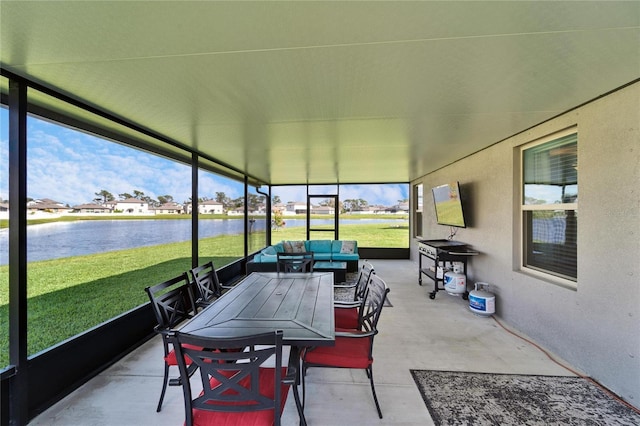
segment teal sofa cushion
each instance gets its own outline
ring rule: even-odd
[[[349,240],[346,245],[340,240],[310,240],[304,242],[304,249],[314,253],[314,260],[327,261],[331,260],[340,261],[358,261],[359,258],[357,246],[357,242]],[[301,241],[284,241],[265,248],[260,252],[254,255],[253,262],[258,263],[273,263],[277,262],[277,253],[286,253],[285,244],[289,246],[290,250],[294,245],[299,251],[301,248]]]
[[[313,252],[314,254],[314,260],[317,261],[328,261],[332,260],[332,253],[328,252]]]
[[[263,249],[261,253],[264,255],[277,255],[277,252],[274,246],[269,246],[264,249]]]
[[[353,254],[352,254],[333,253],[332,256],[332,260],[337,261],[357,261],[359,260],[359,256],[357,253]]]
[[[273,263],[277,262],[277,254],[273,254],[273,255],[269,254],[265,254],[262,252],[255,254],[253,260],[257,263],[268,263],[273,262]]]
[[[332,250],[332,240],[309,240],[308,243],[308,251],[315,253],[313,254],[320,253],[324,253],[331,254]]]
[[[260,252],[254,255],[253,262],[260,263],[264,263],[277,262],[277,253],[283,253],[284,251],[283,243],[281,242],[267,247]]]

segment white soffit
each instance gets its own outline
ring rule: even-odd
[[[402,182],[414,179],[640,77],[640,2],[235,2],[147,1],[111,2],[89,1],[24,2],[4,1],[0,3],[0,54],[3,68],[41,83],[195,149],[262,180],[273,184]]]

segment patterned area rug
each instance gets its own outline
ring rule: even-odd
[[[346,279],[344,284],[349,284],[354,283],[357,281],[359,274],[358,272],[347,272],[345,275]]]
[[[336,288],[334,288],[334,300],[338,301],[349,302],[354,300],[354,289]]]
[[[540,376],[475,373],[422,370],[410,370],[435,424],[440,425],[610,425],[640,425],[640,415],[614,399],[588,380],[576,377]]]

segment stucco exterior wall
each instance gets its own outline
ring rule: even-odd
[[[450,228],[437,225],[430,188],[454,180],[459,180],[469,228],[459,230],[454,240],[467,242],[481,253],[470,261],[468,282],[484,281],[491,283],[496,294],[496,315],[507,324],[523,333],[636,406],[640,406],[640,84],[636,83],[589,103],[412,182],[424,184],[423,239],[447,238]],[[519,146],[572,126],[576,126],[578,137],[578,272],[577,290],[520,271],[519,176]],[[416,240],[412,244],[412,256],[417,257]],[[438,303],[429,300],[425,293],[425,303]]]

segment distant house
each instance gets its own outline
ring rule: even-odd
[[[110,202],[109,204],[111,205],[114,212],[120,212],[128,214],[150,214],[149,204],[139,199],[133,198],[128,198],[128,199]]]
[[[27,203],[27,211],[32,213],[37,212],[45,212],[58,213],[70,211],[70,207],[66,206],[60,202],[44,198],[46,199],[35,199]]]
[[[184,211],[184,206],[178,203],[173,202],[169,202],[157,207],[152,207],[151,210],[156,214],[182,214]]]
[[[284,215],[289,215],[306,214],[307,210],[307,203],[305,202],[288,202],[285,208]]]
[[[254,210],[250,210],[249,214],[261,215],[265,215],[267,210],[266,209],[266,204],[262,203],[262,204],[257,205],[255,209]]]
[[[355,215],[359,215],[376,214],[380,208],[380,206],[377,206],[369,205],[359,209],[350,211],[349,213]]]
[[[8,202],[3,202],[5,201],[1,202],[0,203],[0,219],[8,219],[8,213],[9,215],[8,209],[9,211],[9,206]]]
[[[212,200],[207,200],[202,202],[198,203],[198,212],[201,214],[224,214],[224,205],[218,201]]]
[[[227,215],[232,216],[243,216],[244,214],[244,207],[238,207],[240,208],[232,209],[231,209],[227,211]]]
[[[357,210],[354,210],[348,213],[355,215],[382,214],[408,214],[409,208],[409,203],[401,203],[393,206],[373,205],[369,205]]]
[[[198,214],[224,214],[224,205],[221,203],[214,200],[207,200],[198,203]],[[184,206],[184,211],[187,215],[192,213],[192,203],[186,203]]]
[[[283,213],[286,209],[286,205],[282,203],[272,204],[272,212],[276,212],[277,211],[281,213]]]
[[[110,213],[112,209],[108,206],[99,204],[89,203],[87,204],[83,204],[74,206],[72,212],[75,213]]]
[[[335,214],[335,208],[331,206],[312,206],[312,214],[327,215],[331,215]]]
[[[409,204],[408,202],[404,202],[390,207],[385,208],[384,212],[380,212],[382,213],[393,214],[408,214],[409,212]]]

